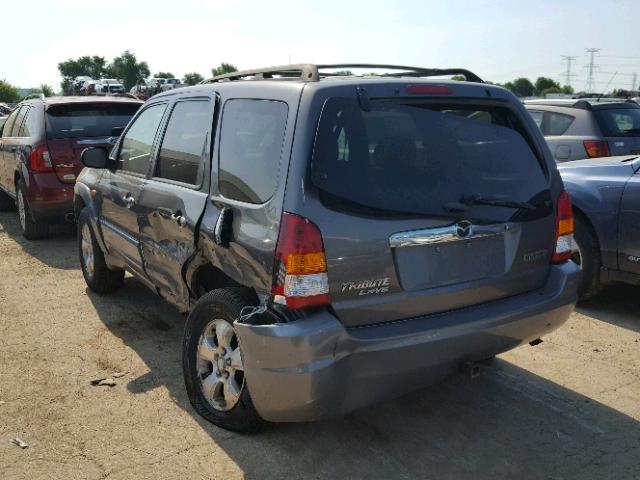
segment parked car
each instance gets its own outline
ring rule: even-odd
[[[640,153],[640,105],[630,100],[595,98],[597,99],[579,99],[527,100],[524,104],[542,131],[557,162],[561,162],[580,159],[635,154]]]
[[[152,97],[132,120],[109,156],[105,149],[87,149],[82,155],[85,168],[74,187],[81,267],[88,287],[104,294],[122,286],[125,269],[188,316],[183,339],[183,370],[188,397],[198,414],[224,428],[252,432],[264,421],[307,421],[336,415],[422,387],[462,364],[474,373],[475,362],[538,339],[564,323],[575,306],[580,270],[570,259],[573,218],[568,196],[539,130],[516,97],[507,90],[487,84],[412,78],[464,73],[468,80],[482,81],[469,71],[389,67],[389,76],[338,78],[322,74],[327,66],[294,65],[218,76],[201,85],[169,91]]]
[[[77,77],[76,77],[73,83],[73,91],[74,95],[82,95],[84,91],[85,93],[86,91],[86,86],[88,82],[92,81],[91,77],[87,76],[79,76]]]
[[[96,93],[96,85],[97,85],[99,81],[97,80],[88,80],[81,86],[80,93],[82,95],[95,95]]]
[[[121,81],[116,79],[100,79],[95,85],[95,94],[99,95],[122,94],[126,92],[125,87]]]
[[[2,127],[6,121],[8,117],[9,116],[0,116],[0,132],[2,128]]]
[[[166,81],[162,86],[162,90],[164,91],[183,87],[186,84],[183,84],[181,79],[177,78],[168,78],[170,79],[166,79]]]
[[[586,299],[596,294],[602,285],[611,282],[624,282],[640,286],[640,158],[636,156],[624,156],[567,162],[560,165],[559,169],[573,205],[575,221],[574,261],[581,265],[583,274],[579,292],[581,299]]]
[[[47,235],[50,223],[64,219],[73,221],[73,189],[76,178],[82,169],[80,158],[81,151],[88,146],[96,145],[106,147],[113,144],[142,102],[130,99],[74,97],[32,98],[20,103],[8,118],[0,133],[0,209],[10,208],[17,203],[21,230],[27,239],[41,238]]]

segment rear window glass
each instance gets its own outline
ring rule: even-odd
[[[92,104],[71,104],[52,106],[46,111],[47,137],[52,138],[101,137],[119,136],[137,110],[141,106],[135,103],[127,104]]]
[[[220,193],[228,198],[250,203],[264,203],[273,195],[278,183],[288,109],[287,104],[280,101],[236,99],[226,101],[222,117],[219,152],[219,183]]]
[[[466,217],[506,220],[515,210],[493,206],[479,205],[467,201],[471,195],[520,202],[532,202],[548,189],[544,170],[525,137],[519,120],[507,108],[484,105],[417,103],[401,103],[397,101],[372,101],[370,111],[363,111],[355,99],[331,98],[325,103],[317,131],[311,170],[311,181],[325,194],[324,198],[342,208],[353,208],[365,214],[409,214],[449,216],[461,207]]]
[[[616,109],[608,109],[604,110],[600,109],[593,111],[604,136],[640,136],[640,108],[618,108]]]

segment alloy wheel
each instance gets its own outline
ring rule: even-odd
[[[244,386],[244,372],[241,354],[236,334],[231,324],[223,319],[215,319],[208,323],[198,342],[197,355],[197,367],[201,390],[205,398],[214,409],[221,411],[231,410],[238,402]]]
[[[88,224],[85,223],[81,230],[81,250],[83,262],[87,276],[90,278],[93,276],[94,270],[94,256],[93,245],[92,241],[91,234]]]

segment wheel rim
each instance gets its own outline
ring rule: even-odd
[[[17,204],[20,224],[23,231],[27,230],[26,229],[26,215],[25,204],[22,192],[19,188],[18,190],[17,195]]]
[[[92,242],[91,235],[88,224],[85,223],[82,228],[81,233],[81,246],[82,258],[86,274],[90,277],[92,277],[94,272],[94,257],[93,246]]]
[[[575,237],[572,240],[571,248],[572,254],[572,260],[579,266],[581,266],[582,253],[579,244],[576,242]]]
[[[244,386],[244,374],[242,358],[236,334],[230,323],[221,319],[215,319],[208,323],[198,342],[197,357],[197,371],[200,382],[200,387],[204,397],[213,408],[219,411],[227,411],[232,409],[238,402]]]

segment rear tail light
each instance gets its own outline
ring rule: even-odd
[[[611,156],[610,155],[608,144],[606,141],[594,140],[587,140],[583,142],[585,149],[587,153],[590,158],[603,157]]]
[[[34,149],[32,151],[29,158],[29,170],[33,172],[43,173],[44,172],[50,172],[54,171],[51,156],[46,146],[42,146]]]
[[[406,88],[406,92],[411,95],[449,95],[453,94],[453,89],[447,85],[442,85],[425,84],[421,85],[410,85]]]
[[[558,197],[556,217],[555,242],[555,248],[551,260],[552,264],[557,264],[562,263],[570,259],[572,254],[572,249],[574,226],[574,220],[572,207],[568,193],[564,189]]]
[[[282,218],[276,252],[272,289],[273,299],[275,303],[286,305],[290,308],[295,309],[328,305],[330,301],[327,271],[327,265],[321,233],[317,226],[304,217],[284,212]]]

